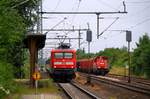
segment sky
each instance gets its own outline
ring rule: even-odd
[[[124,0],[125,1],[127,14],[122,14],[104,15],[100,15],[100,17],[104,17],[104,19],[99,19],[100,25],[100,33],[106,29],[116,18],[116,16],[120,18],[106,31],[97,40],[97,30],[96,15],[60,15],[48,14],[44,14],[43,17],[48,17],[47,19],[43,19],[43,28],[46,29],[72,29],[73,25],[75,29],[87,29],[88,27],[87,23],[89,23],[89,27],[92,32],[92,40],[90,48],[90,52],[95,53],[105,49],[106,48],[112,48],[110,47],[120,48],[123,46],[127,46],[126,38],[126,34],[125,32],[117,31],[110,31],[113,30],[127,30],[132,31],[132,35],[131,50],[132,50],[136,47],[135,42],[138,42],[139,38],[140,37],[146,33],[150,36],[150,0]],[[47,0],[43,0],[43,11],[48,12],[101,12],[113,12],[122,11],[124,10],[123,5],[123,0]],[[66,35],[67,33],[67,37],[74,38],[72,37],[77,38],[78,36],[78,32],[70,32],[60,31],[62,32],[57,31],[49,32],[48,31],[47,38],[52,37],[56,37],[59,35]],[[59,40],[50,40],[46,39],[46,45],[44,49],[45,53],[50,53],[48,52],[52,49],[49,47],[56,47],[55,43],[59,43]],[[88,45],[86,39],[86,33],[84,30],[81,35],[82,39],[81,49],[85,48],[86,53],[88,49]],[[75,49],[78,49],[78,40],[71,40],[71,47]],[[65,40],[65,42],[70,42],[67,40]],[[65,16],[67,18],[64,20]]]

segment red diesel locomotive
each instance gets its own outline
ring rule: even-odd
[[[104,56],[96,56],[98,57],[87,59],[82,59],[77,62],[77,63],[79,70],[79,71],[83,72],[92,73],[100,75],[104,75],[103,76],[109,72],[109,69],[108,58]]]
[[[76,51],[72,49],[71,49],[68,47],[64,47],[64,44],[63,46],[61,45],[62,46],[57,49],[53,49],[51,52],[50,68],[50,76],[51,74],[54,80],[69,80],[69,81],[74,78],[75,78],[76,66]]]

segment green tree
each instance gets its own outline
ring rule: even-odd
[[[23,48],[23,40],[25,36],[27,29],[33,26],[36,21],[36,16],[35,11],[37,3],[40,0],[25,0],[27,1],[21,0],[1,0],[0,3],[0,40],[0,60],[8,60],[6,61],[10,63],[14,66],[15,74],[14,72],[15,76],[17,72],[16,73],[16,69],[20,70],[22,70],[17,68],[22,68],[19,66],[23,65],[24,58],[22,57],[25,52],[26,54],[26,52]]]
[[[15,86],[11,86],[15,84],[13,84],[13,73],[15,74],[17,70],[17,66],[18,66],[22,65],[24,60],[23,61],[22,54],[22,53],[26,52],[22,49],[23,40],[25,36],[27,29],[33,25],[35,21],[36,15],[34,10],[37,3],[37,0],[30,0],[24,3],[21,3],[25,1],[26,0],[0,0],[0,99],[4,99],[5,98],[1,98],[6,95],[6,92],[1,88],[3,88],[10,91],[10,93],[12,93]]]
[[[147,77],[150,78],[150,60],[149,62],[150,58],[150,39],[148,35],[146,34],[141,37],[140,38],[138,43],[136,43],[137,47],[138,48],[134,49],[132,60],[133,72],[134,73],[138,75],[142,75]]]
[[[15,91],[15,85],[13,81],[13,78],[12,71],[13,73],[12,69],[12,65],[7,63],[3,61],[0,61],[0,99],[5,99],[3,97]]]
[[[28,27],[33,26],[36,21],[37,18],[36,17],[35,10],[38,8],[36,8],[38,1],[41,1],[39,0],[25,0],[27,1],[23,0],[1,0],[0,3],[0,7],[8,8],[13,9],[15,9],[22,18],[23,18],[24,22]],[[4,10],[7,11],[7,10],[8,9]]]
[[[109,62],[111,66],[124,66],[128,59],[128,55],[127,48],[123,46],[122,48],[107,48],[102,51],[98,51],[100,52],[93,54],[95,53],[86,53],[82,50],[77,50],[77,59],[92,58],[92,57],[101,56],[107,56],[109,60]]]
[[[95,57],[95,54],[93,53],[85,53],[85,51],[80,49],[81,50],[78,49],[76,53],[77,55],[77,59],[83,59]]]
[[[11,60],[7,58],[11,55],[10,54],[9,52],[10,52],[12,48],[16,43],[21,41],[24,34],[23,34],[25,31],[25,23],[24,25],[22,18],[16,13],[18,12],[12,9],[8,9],[6,13],[5,10],[5,8],[0,8],[0,16],[1,14],[0,19],[0,59]]]
[[[127,60],[127,56],[128,54],[126,48],[127,47],[121,47],[123,48],[118,49],[120,48],[107,48],[103,50],[105,51],[99,51],[101,52],[97,53],[97,56],[102,55],[103,56],[107,56],[109,60],[111,66],[124,66],[124,64],[125,64]]]

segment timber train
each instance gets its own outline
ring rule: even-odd
[[[77,66],[79,71],[82,72],[91,73],[104,76],[105,75],[109,72],[109,67],[108,58],[105,56],[96,56],[98,57],[87,59],[81,59],[78,61],[77,62]]]
[[[65,80],[69,81],[73,79],[74,77],[75,79],[76,65],[76,51],[73,49],[71,49],[69,44],[63,44],[61,43],[59,47],[56,49],[52,49],[51,54],[51,59],[48,61],[50,61],[49,66],[47,69],[48,70],[50,75],[54,80],[55,81],[60,81]]]

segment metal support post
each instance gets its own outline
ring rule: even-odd
[[[128,67],[129,65],[128,70],[128,83],[132,82],[131,81],[130,77],[131,75],[131,69],[130,71],[131,67],[131,62],[130,49],[130,43],[132,40],[132,35],[131,31],[126,31],[126,40],[128,43]]]
[[[129,64],[128,71],[128,81],[130,84],[131,80],[131,62],[130,49],[130,42],[128,42],[128,66]]]
[[[40,21],[41,27],[40,26],[41,32],[42,35],[43,33],[42,34],[43,30],[43,23],[42,16],[43,18],[42,14],[41,12],[40,16],[40,19],[41,23]],[[42,3],[43,3],[42,0],[40,2],[40,10],[42,13],[43,8]]]
[[[38,99],[38,95],[37,91],[38,87],[38,80],[35,80],[35,99]]]
[[[88,42],[88,55],[90,52],[90,42]]]
[[[99,17],[100,13],[96,13],[97,17],[97,40],[99,37]]]
[[[81,42],[80,44],[81,40],[80,42],[81,35],[80,28],[79,31],[79,38],[78,47],[80,50],[80,46]]]
[[[90,71],[90,67],[88,67],[88,75],[87,80],[87,84],[91,84],[91,80]],[[88,42],[88,54],[90,54],[90,42]],[[90,57],[88,55],[88,61]]]
[[[90,29],[87,31],[87,38],[86,39],[88,43],[88,54],[89,54],[90,54],[90,43],[92,40],[92,31]],[[90,69],[90,65],[88,68],[88,73],[89,71],[87,79],[87,84],[91,84]],[[88,55],[88,59],[89,61],[90,56]],[[88,23],[88,27],[89,29],[89,24]]]
[[[67,39],[69,40],[69,44],[71,44],[71,39]]]

